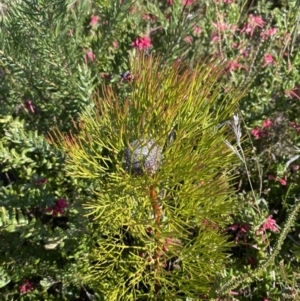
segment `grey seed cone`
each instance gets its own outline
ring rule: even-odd
[[[154,140],[152,139],[148,141],[141,139],[140,140],[136,140],[130,143],[130,147],[127,147],[124,152],[125,168],[128,172],[134,175],[142,175],[146,172],[154,175],[159,168],[162,162],[162,149],[160,146],[156,145]]]

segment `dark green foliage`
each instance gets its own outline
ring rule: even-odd
[[[1,104],[0,111],[2,115],[12,114],[26,120],[26,128],[30,130],[37,130],[41,133],[46,133],[52,125],[59,126],[60,130],[67,131],[73,128],[72,120],[76,120],[82,109],[90,105],[90,96],[94,89],[103,79],[101,75],[107,72],[113,73],[119,73],[126,68],[126,58],[120,57],[120,50],[112,51],[113,35],[116,40],[119,34],[124,39],[125,35],[120,32],[115,32],[114,23],[91,29],[89,22],[91,14],[101,12],[107,20],[107,15],[118,20],[125,19],[130,3],[125,5],[108,5],[104,7],[95,3],[91,6],[87,3],[77,3],[70,1],[22,1],[16,6],[13,2],[8,5],[6,16],[2,22],[2,30],[0,36],[0,58],[1,76],[0,89],[1,93],[0,100]],[[91,53],[90,58],[87,53]]]
[[[14,178],[10,177],[9,182],[2,181],[0,188],[0,261],[3,274],[0,279],[1,289],[1,295],[12,298],[13,294],[9,293],[8,283],[12,289],[25,279],[41,275],[39,280],[34,281],[36,288],[40,281],[44,281],[47,277],[52,279],[49,283],[50,288],[56,281],[58,274],[71,275],[66,281],[64,289],[68,286],[68,282],[74,282],[72,278],[74,261],[85,249],[84,243],[85,238],[84,227],[78,228],[85,220],[80,213],[80,207],[73,205],[80,190],[80,186],[66,176],[64,169],[64,154],[50,146],[37,132],[29,132],[24,130],[24,122],[8,116],[0,120],[0,129],[2,137],[0,145],[0,156],[2,164],[2,176],[14,174]],[[67,216],[53,216],[46,211],[60,198],[66,198],[69,203]],[[43,286],[38,290],[43,293]]]

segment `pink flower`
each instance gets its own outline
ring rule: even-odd
[[[257,126],[256,126],[251,130],[251,134],[253,135],[255,139],[264,138],[268,136],[268,132],[265,130],[263,129],[267,129],[271,127],[272,125],[272,121],[270,119],[266,119],[263,123],[261,127]]]
[[[300,132],[300,124],[298,124],[295,122],[290,122],[290,125],[294,128],[297,133]]]
[[[245,32],[246,34],[250,34],[250,36],[252,36],[254,32],[257,27],[261,28],[263,27],[265,23],[261,17],[259,16],[253,16],[251,13],[249,16],[249,20],[247,24],[245,24],[241,31],[241,32]]]
[[[212,23],[214,26],[222,32],[224,32],[227,28],[228,27],[226,23],[218,22],[216,23]]]
[[[140,37],[136,38],[137,39],[133,42],[132,42],[131,46],[135,48],[138,48],[139,50],[146,49],[152,46],[151,41],[151,39],[149,37],[145,36],[144,37]]]
[[[188,44],[192,45],[192,41],[193,43],[191,36],[187,36],[184,38],[184,42],[185,40]]]
[[[157,19],[155,15],[151,14],[144,14],[143,17],[144,20],[149,20],[153,22],[156,22],[156,18]]]
[[[233,295],[239,295],[239,293],[234,291],[230,291],[230,294]]]
[[[98,16],[92,16],[91,18],[90,25],[93,26],[97,25],[99,18]]]
[[[182,5],[187,6],[188,6],[194,3],[194,0],[182,0]]]
[[[267,132],[266,132],[261,128],[257,126],[255,127],[251,130],[251,134],[253,135],[255,139],[263,138],[267,137]]]
[[[275,181],[280,183],[282,186],[286,186],[287,185],[287,181],[285,177],[285,179],[281,179],[280,177],[276,176],[276,177],[272,175],[268,175],[268,178],[271,180],[275,180]]]
[[[251,13],[249,16],[249,21],[250,21],[249,23],[253,26],[262,28],[263,27],[265,23],[261,17],[259,16],[253,16]]]
[[[201,27],[196,25],[195,27],[194,25],[194,33],[199,36],[201,34],[202,30],[202,28]]]
[[[26,100],[24,104],[25,104],[26,109],[32,113],[34,113],[35,112],[34,107],[31,100]]]
[[[241,31],[242,32],[244,32],[251,35],[252,36],[254,32],[254,28],[248,23],[246,24],[245,24]]]
[[[270,119],[266,119],[263,123],[262,127],[265,128],[270,128],[272,125],[272,121]]]
[[[212,32],[211,41],[213,42],[221,40],[220,39],[220,38],[217,32]]]
[[[251,229],[251,226],[247,223],[237,223],[228,227],[227,230],[229,230],[234,233],[235,233],[236,237],[235,238],[235,243],[237,243],[239,239],[239,238],[243,238],[245,243],[246,241],[247,231],[248,233]]]
[[[260,229],[261,232],[263,232],[267,230],[269,230],[273,232],[278,232],[279,230],[277,224],[276,226],[276,221],[272,218],[272,214],[271,216],[269,216],[263,224]]]
[[[251,134],[255,137],[253,138],[258,139],[260,138],[260,131],[259,127],[255,127],[251,130]]]
[[[31,291],[35,289],[34,288],[33,283],[26,279],[19,287],[19,290],[21,294],[26,294],[26,293]]]
[[[264,67],[273,63],[274,61],[275,63],[273,56],[269,54],[265,54],[264,60],[265,58],[265,64],[261,67]]]
[[[59,214],[64,215],[65,215],[65,211],[63,210],[69,206],[67,202],[64,198],[63,198],[56,201],[55,205],[47,209],[47,212],[52,212],[52,216],[55,217]]]
[[[282,178],[277,177],[277,181],[283,186],[286,186],[287,185],[287,181],[284,179],[280,179]]]
[[[235,71],[233,70],[238,69],[240,68],[246,70],[247,70],[247,67],[246,67],[242,65],[237,62],[237,59],[235,59],[233,60],[228,62],[228,69],[226,70],[231,71]]]
[[[299,89],[296,85],[292,90],[286,90],[285,93],[288,97],[293,98],[295,97],[296,98],[299,100],[300,100],[300,96],[298,94]]]
[[[264,39],[265,39],[275,34],[276,34],[277,30],[277,28],[269,28],[271,29],[267,29],[260,34],[260,36]]]
[[[174,0],[167,0],[167,4],[171,6],[174,4]]]
[[[266,64],[271,64],[274,60],[272,56],[273,55],[267,54],[265,56],[265,60]]]
[[[95,59],[95,54],[91,51],[87,51],[84,55],[84,60],[86,64],[90,61],[94,61]]]

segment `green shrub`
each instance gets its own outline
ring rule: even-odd
[[[218,81],[223,65],[212,62],[198,65],[193,71],[176,63],[169,67],[157,59],[140,54],[133,60],[132,69],[133,78],[125,101],[120,100],[110,87],[103,87],[103,97],[95,97],[96,112],[86,110],[81,116],[81,126],[77,135],[67,137],[56,131],[53,138],[68,155],[66,161],[67,172],[73,179],[94,181],[95,197],[89,200],[82,199],[83,206],[90,211],[89,215],[95,219],[90,229],[96,245],[90,252],[89,257],[93,265],[85,281],[95,290],[102,290],[108,300],[157,300],[193,298],[207,293],[215,276],[226,261],[226,251],[229,246],[222,230],[230,221],[234,201],[230,173],[236,160],[234,155],[224,142],[227,138],[226,127],[219,129],[218,125],[233,114],[236,103],[242,95],[233,90],[220,100]],[[214,110],[215,102],[219,102],[219,111]]]

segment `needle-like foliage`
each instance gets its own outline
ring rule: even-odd
[[[230,174],[236,159],[234,155],[224,142],[228,138],[226,128],[218,126],[233,115],[236,103],[242,95],[242,91],[230,91],[221,100],[219,96],[222,89],[219,83],[224,64],[207,61],[199,64],[192,70],[180,63],[167,66],[159,59],[140,54],[132,60],[132,80],[129,84],[129,93],[122,100],[112,87],[106,86],[94,99],[95,105],[94,110],[88,109],[82,114],[79,134],[66,136],[57,131],[52,132],[52,141],[56,141],[68,154],[67,169],[70,176],[93,183],[94,190],[92,198],[82,199],[82,203],[91,215],[91,236],[95,242],[89,255],[90,269],[84,280],[92,287],[103,292],[107,300],[178,300],[197,297],[208,292],[214,277],[223,266],[229,245],[223,230],[234,207],[232,181]]]

